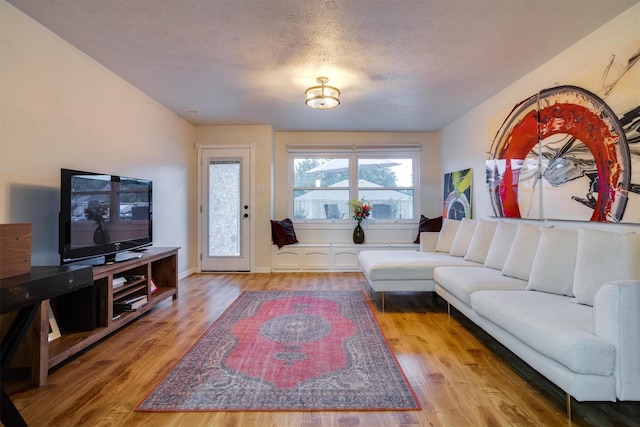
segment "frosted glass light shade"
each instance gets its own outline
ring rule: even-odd
[[[329,79],[325,77],[318,77],[317,81],[321,85],[310,87],[305,91],[306,99],[306,105],[315,109],[328,109],[337,107],[340,103],[339,96],[340,92],[336,87],[326,85]]]

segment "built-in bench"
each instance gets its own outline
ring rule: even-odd
[[[353,224],[348,222],[334,222],[328,229],[326,225],[314,223],[295,223],[295,230],[299,243],[284,246],[280,248],[272,244],[272,271],[361,271],[358,256],[361,251],[368,250],[419,250],[419,245],[413,243],[417,233],[417,225],[408,223],[382,224],[367,221],[365,228],[366,239],[364,244],[356,244],[352,243]]]
[[[377,243],[367,244],[331,243],[298,243],[277,248],[276,244],[272,246],[272,270],[277,271],[360,271],[358,256],[361,251],[368,250],[418,250],[420,245],[412,243],[393,243],[389,244]]]

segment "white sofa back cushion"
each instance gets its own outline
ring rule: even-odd
[[[577,303],[593,306],[593,299],[600,286],[610,281],[623,280],[640,280],[640,234],[611,232],[589,229],[578,229],[578,242],[575,272],[573,282],[573,290]]]
[[[517,278],[523,280],[528,281],[536,251],[538,246],[540,235],[540,227],[524,223],[520,223],[510,250],[506,260],[502,269],[502,274],[506,276]]]
[[[453,241],[451,247],[449,254],[453,256],[462,257],[466,255],[468,249],[475,230],[477,224],[477,220],[473,219],[463,218],[460,223]]]
[[[420,232],[420,252],[434,252],[436,247],[440,232]]]
[[[449,253],[451,249],[452,244],[461,221],[457,220],[449,219],[445,219],[441,230],[439,234],[438,240],[435,249],[436,252],[444,252]]]
[[[573,297],[573,283],[576,261],[578,241],[578,234],[576,230],[566,230],[542,227],[540,238],[531,269],[528,285],[526,289]]]
[[[477,262],[483,264],[487,256],[491,243],[493,237],[498,224],[496,221],[489,221],[480,219],[476,225],[473,235],[464,259],[470,261]]]
[[[503,267],[510,250],[514,238],[519,224],[515,223],[501,221],[497,226],[488,251],[484,264],[485,267],[501,270]]]

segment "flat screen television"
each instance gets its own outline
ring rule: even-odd
[[[59,249],[61,264],[84,260],[89,260],[92,265],[117,262],[142,256],[139,251],[152,244],[152,181],[127,177],[66,169],[61,169],[61,203],[59,219]]]

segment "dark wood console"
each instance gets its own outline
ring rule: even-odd
[[[31,359],[28,364],[31,368],[33,385],[42,386],[46,384],[48,371],[81,351],[143,315],[159,303],[169,298],[177,299],[178,291],[177,257],[179,248],[166,248],[150,247],[142,253],[142,257],[112,264],[92,267],[93,273],[93,285],[79,291],[43,301],[32,325],[32,332],[28,336],[32,341],[30,347]],[[148,303],[136,310],[118,313],[114,308],[114,301],[131,298],[145,295]],[[48,342],[49,326],[48,315],[50,305],[60,328],[61,337]],[[127,277],[127,282],[114,288],[114,278]]]
[[[48,310],[48,304],[44,304],[50,299],[91,288],[93,284],[92,271],[89,267],[75,266],[54,266],[50,267],[32,267],[28,272],[0,279],[0,315],[13,318],[3,317],[3,321],[9,319],[9,327],[2,338],[0,353],[1,366],[0,371],[0,377],[3,379],[13,357],[31,327],[32,322],[36,325],[35,329],[44,326],[39,317],[42,307]],[[26,426],[26,423],[11,400],[4,387],[4,382],[0,391],[0,419],[5,426]],[[33,370],[38,369],[44,363],[33,358]]]

